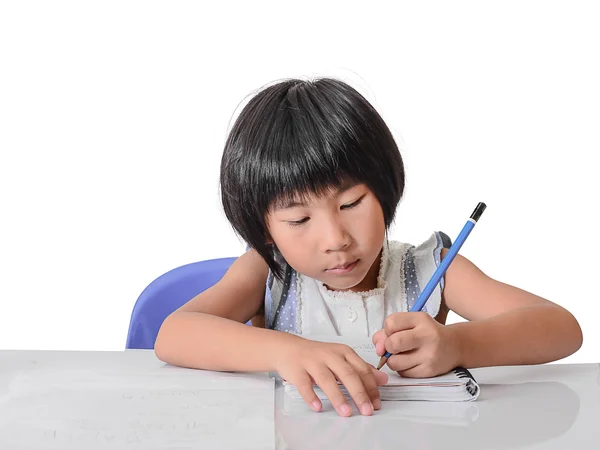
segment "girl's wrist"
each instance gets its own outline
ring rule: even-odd
[[[282,364],[284,359],[294,352],[301,343],[302,337],[282,331],[272,330],[272,341],[270,363],[270,371],[278,371]]]
[[[459,326],[462,324],[452,324],[446,326],[447,331],[449,336],[449,340],[451,347],[451,352],[453,360],[454,367],[462,367],[466,368],[467,362],[465,358],[465,339],[466,339],[464,331],[465,331],[464,327]]]

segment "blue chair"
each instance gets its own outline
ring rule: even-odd
[[[139,296],[134,306],[131,317],[126,344],[126,349],[153,349],[158,332],[163,322],[169,314],[220,280],[231,265],[238,258],[222,258],[192,263],[178,267],[162,275],[150,283]]]

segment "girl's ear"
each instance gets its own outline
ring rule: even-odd
[[[272,238],[269,233],[266,233],[265,242],[265,244],[270,246],[274,246],[274,242]]]

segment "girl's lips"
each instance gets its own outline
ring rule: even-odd
[[[344,267],[340,267],[329,269],[326,270],[327,273],[339,275],[350,273],[357,265],[359,260],[357,260],[349,264]]]

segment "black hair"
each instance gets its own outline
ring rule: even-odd
[[[405,176],[402,158],[390,130],[372,105],[358,92],[343,81],[330,78],[320,78],[313,80],[288,79],[261,89],[241,111],[229,133],[221,160],[220,178],[221,198],[226,217],[242,239],[262,256],[275,276],[282,278],[284,269],[275,257],[276,248],[268,243],[270,239],[266,217],[274,202],[312,194],[320,195],[333,188],[338,188],[348,181],[366,184],[377,198],[382,208],[386,230],[391,224],[404,190]]]

